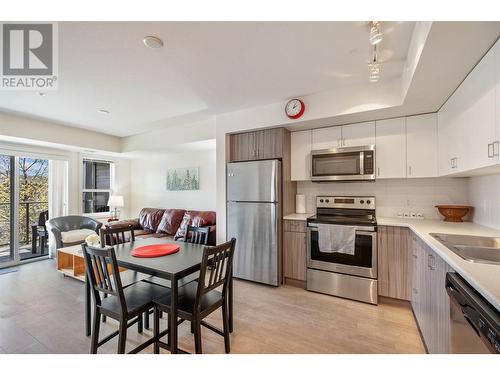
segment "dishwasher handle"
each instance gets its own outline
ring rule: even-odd
[[[471,327],[475,332],[477,336],[481,337],[481,333],[479,328],[475,323],[479,318],[479,313],[475,309],[470,306],[466,306],[461,308],[461,310],[464,317]]]

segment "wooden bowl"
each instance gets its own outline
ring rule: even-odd
[[[440,214],[444,216],[444,222],[462,222],[463,217],[466,216],[473,207],[465,205],[436,205],[436,207],[440,213]]]

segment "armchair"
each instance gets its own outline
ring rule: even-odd
[[[64,216],[53,218],[47,221],[47,227],[52,235],[55,243],[55,249],[79,244],[83,243],[87,236],[94,233],[98,234],[101,227],[102,223],[91,218],[82,216],[71,215],[69,216]]]

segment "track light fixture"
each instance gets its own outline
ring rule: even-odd
[[[381,31],[380,24],[378,21],[372,21],[371,24],[370,30],[369,41],[372,45],[376,45],[382,41],[383,37],[383,35]]]
[[[380,76],[380,65],[378,60],[377,47],[378,46],[374,45],[372,58],[370,63],[368,64],[369,70],[369,78],[370,82],[376,82],[379,80]]]

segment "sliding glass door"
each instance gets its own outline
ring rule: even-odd
[[[19,243],[19,254],[20,260],[24,260],[33,258],[43,256],[48,254],[48,243],[45,222],[48,217],[48,181],[49,161],[45,159],[41,159],[24,157],[19,157],[17,165],[18,173],[19,198],[17,207],[18,213]]]
[[[12,263],[15,261],[15,249],[13,240],[14,224],[13,210],[14,202],[14,193],[13,189],[14,185],[14,177],[13,172],[15,168],[14,163],[14,156],[0,155],[0,267],[5,264]]]
[[[29,157],[21,157],[6,155],[0,155],[0,267],[12,264],[17,264],[25,260],[48,255],[48,235],[45,224],[48,217],[48,203],[49,189],[48,185],[49,173],[49,160]]]

